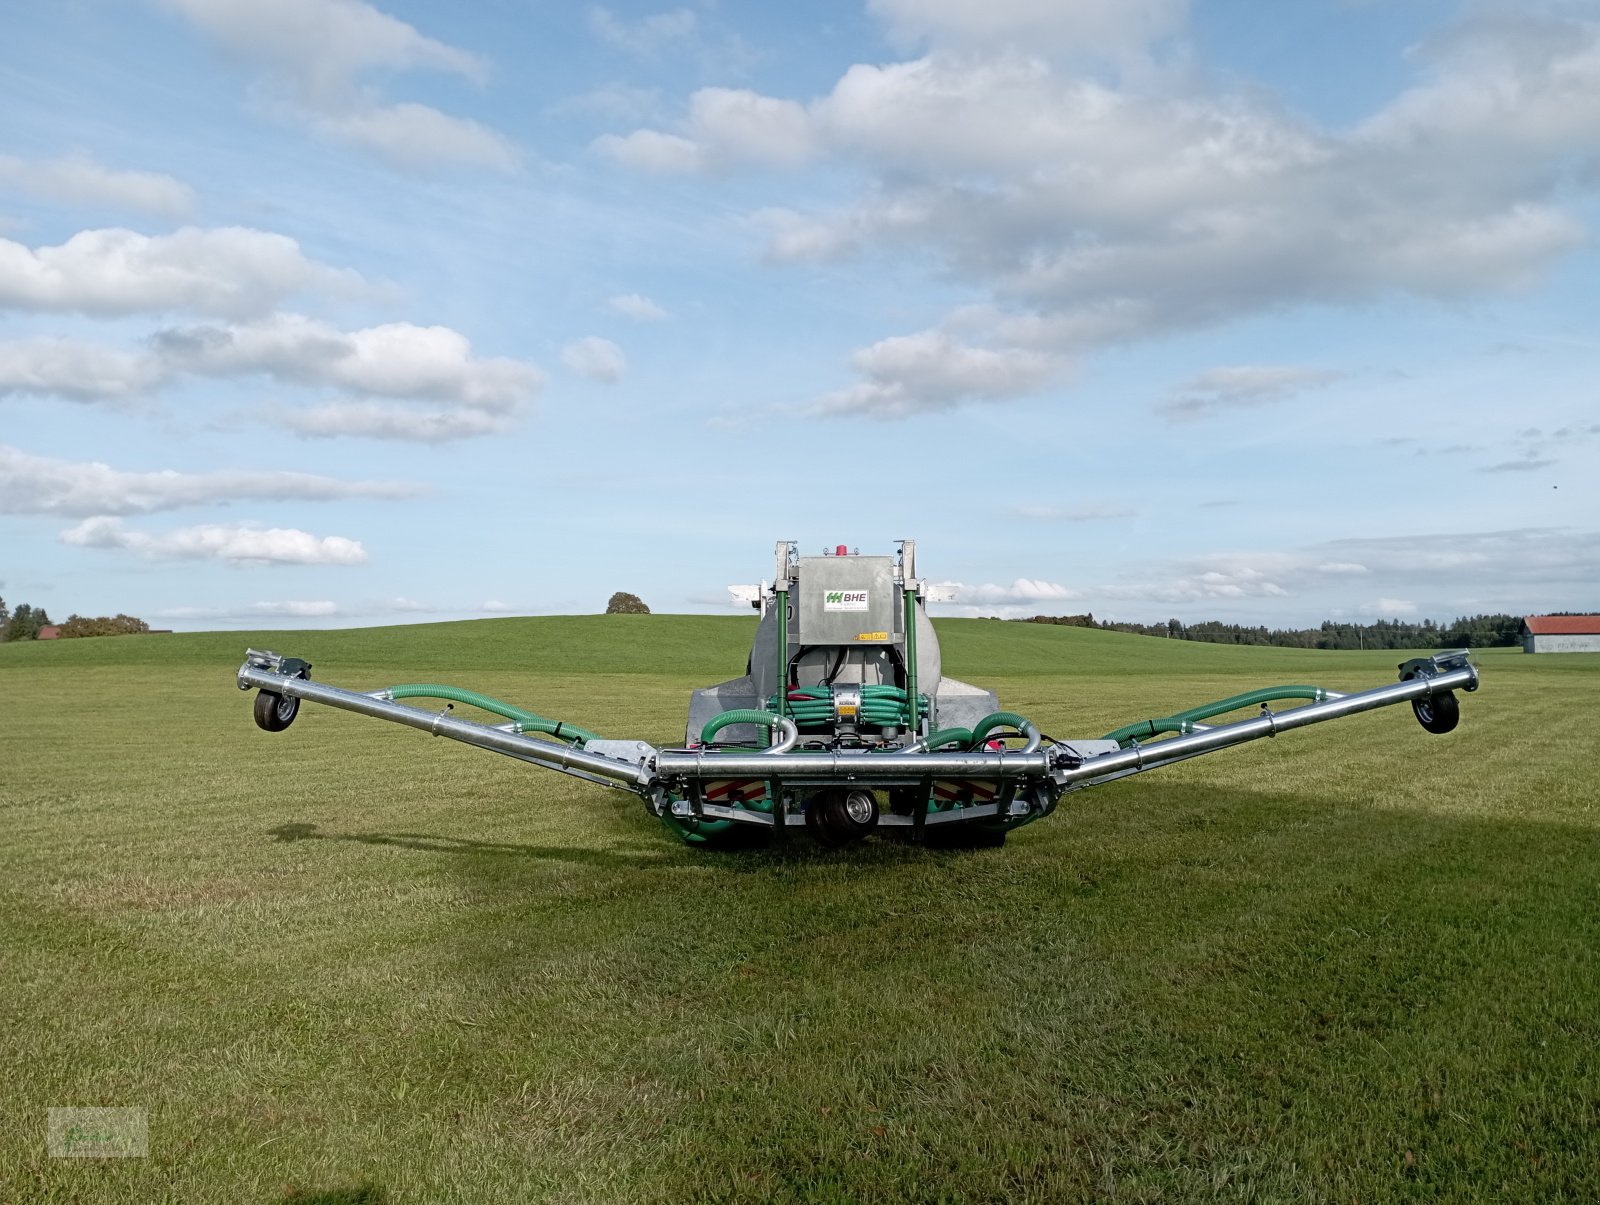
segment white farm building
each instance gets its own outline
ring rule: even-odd
[[[1565,615],[1561,616],[1529,616],[1524,619],[1523,648],[1528,653],[1563,652],[1600,652],[1600,615]]]

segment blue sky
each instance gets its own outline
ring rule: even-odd
[[[65,615],[125,611],[170,628],[348,626],[496,614],[595,612],[619,588],[666,612],[728,610],[726,587],[768,574],[773,540],[881,551],[916,537],[921,571],[952,597],[943,613],[1208,619],[1279,625],[1600,607],[1600,262],[1600,4],[1190,0],[889,0],[806,4],[376,4],[334,0],[73,0],[10,9],[0,63],[0,595]]]

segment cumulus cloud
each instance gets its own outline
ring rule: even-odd
[[[562,352],[563,363],[571,372],[589,379],[604,383],[614,383],[620,380],[626,371],[627,365],[624,354],[618,344],[593,335],[565,345]]]
[[[78,547],[129,551],[152,560],[216,560],[240,566],[280,564],[319,565],[357,565],[367,562],[367,554],[360,542],[340,536],[319,537],[298,529],[261,527],[249,524],[204,524],[157,534],[126,529],[119,517],[97,516],[86,520],[62,533],[61,542]]]
[[[181,218],[191,211],[194,201],[193,190],[181,181],[163,173],[109,168],[82,154],[49,159],[25,159],[10,155],[0,155],[0,187],[68,205],[97,206],[136,210],[167,218]]]
[[[928,583],[929,597],[941,614],[965,616],[997,616],[1008,618],[1037,614],[1039,605],[1076,601],[1082,597],[1081,592],[1051,581],[1019,578],[1008,585],[990,583],[976,584],[948,581]]]
[[[399,166],[418,167],[446,164],[472,164],[506,170],[518,162],[517,150],[505,137],[483,125],[414,102],[388,103],[372,78],[417,70],[446,72],[482,84],[488,73],[480,57],[428,37],[411,25],[358,0],[278,0],[268,5],[249,0],[159,0],[167,7],[209,35],[238,59],[256,66],[280,97],[282,110],[321,134],[368,150]]]
[[[1582,202],[1600,183],[1600,127],[1587,117],[1600,107],[1600,22],[1508,8],[1469,18],[1419,51],[1420,82],[1354,126],[1322,127],[1257,91],[1223,90],[1191,72],[1074,69],[1072,49],[1110,50],[1171,33],[1185,12],[1182,2],[1091,0],[1050,6],[1013,0],[876,0],[874,10],[895,32],[929,43],[930,51],[910,61],[852,65],[824,95],[804,101],[715,88],[693,93],[682,121],[604,139],[599,149],[650,170],[703,171],[818,161],[858,170],[867,181],[852,201],[822,211],[766,210],[772,259],[791,260],[888,251],[927,255],[950,279],[985,298],[944,325],[990,351],[1073,355],[1304,305],[1358,305],[1400,294],[1448,301],[1525,285],[1589,241]],[[1194,414],[1270,400],[1269,384],[1221,381],[1186,398]],[[836,402],[893,416],[923,410],[870,380]],[[952,404],[993,397],[971,390]]]
[[[310,435],[361,435],[432,442],[507,431],[522,407],[543,385],[546,377],[534,364],[509,358],[476,356],[467,337],[447,327],[395,323],[349,332],[301,315],[278,313],[253,322],[168,328],[158,331],[136,352],[72,340],[36,339],[0,344],[0,394],[52,395],[80,401],[119,402],[182,377],[244,378],[261,375],[285,385],[340,392],[343,399],[307,406],[269,405],[262,412],[300,433]]]
[[[1085,589],[1101,608],[1107,602],[1177,605],[1258,600],[1301,600],[1323,618],[1337,608],[1377,607],[1369,614],[1456,613],[1473,608],[1486,611],[1518,609],[1531,598],[1555,599],[1546,606],[1575,606],[1592,591],[1594,565],[1600,562],[1600,532],[1542,528],[1498,531],[1348,538],[1292,550],[1215,553],[1133,570],[1123,580]]]
[[[356,273],[336,270],[306,258],[294,238],[242,227],[204,228],[186,227],[167,235],[147,236],[122,228],[84,230],[60,245],[32,248],[0,238],[0,308],[42,311],[72,311],[98,316],[115,316],[150,311],[178,311],[233,318],[264,314],[285,297],[310,288],[357,289],[364,283]]]
[[[272,417],[298,435],[314,438],[355,437],[423,443],[439,443],[503,433],[513,428],[513,415],[468,407],[419,406],[375,401],[344,401],[315,406],[278,408]]]
[[[1052,356],[1024,349],[993,349],[970,346],[942,333],[932,331],[886,339],[854,353],[851,365],[866,379],[858,385],[821,398],[812,409],[817,414],[863,414],[889,420],[923,412],[947,410],[970,400],[996,400],[1018,396],[1038,387],[1061,370],[1061,363]]]
[[[365,108],[312,118],[312,128],[334,139],[368,151],[398,167],[416,170],[445,165],[483,166],[507,171],[516,167],[520,158],[515,148],[499,133],[476,121],[448,115],[428,106],[411,102]]]
[[[664,320],[669,316],[666,310],[651,299],[639,293],[631,293],[611,297],[608,302],[609,308],[615,312],[640,321],[652,322]]]
[[[1178,29],[1188,6],[1186,0],[1069,0],[1043,4],[1035,0],[869,0],[868,9],[887,25],[892,34],[909,43],[934,42],[966,47],[1010,45],[1071,51],[1121,53],[1142,48],[1153,39]]]
[[[39,337],[0,343],[0,397],[11,395],[55,396],[78,402],[120,402],[132,399],[163,382],[169,373],[160,361],[143,350],[132,352],[60,337]]]
[[[389,482],[347,481],[306,473],[264,470],[233,470],[196,473],[170,470],[142,472],[122,471],[100,462],[72,461],[31,455],[11,446],[0,444],[0,514],[52,514],[75,517],[131,515],[240,500],[319,501],[364,497],[390,499],[415,497],[423,491],[418,486]]]
[[[817,130],[805,106],[797,102],[770,97],[748,90],[713,87],[698,90],[691,96],[689,113],[679,132],[642,129],[625,136],[607,135],[597,139],[594,148],[628,166],[661,173],[682,173],[747,163],[793,168],[810,160],[818,148]]]
[[[1237,366],[1212,369],[1197,375],[1181,386],[1172,397],[1156,408],[1172,421],[1189,421],[1212,416],[1227,410],[1262,406],[1284,400],[1304,391],[1325,386],[1338,380],[1342,374],[1330,371],[1290,366]]]
[[[543,375],[533,364],[507,358],[475,358],[468,338],[447,327],[393,323],[346,333],[318,320],[292,314],[277,314],[253,323],[166,329],[151,340],[161,358],[176,370],[202,375],[226,376],[261,373],[286,383],[332,386],[359,393],[454,402],[492,412],[506,412],[530,396],[543,384]]]

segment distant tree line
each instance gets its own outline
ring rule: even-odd
[[[1317,649],[1388,649],[1509,647],[1521,644],[1522,615],[1486,614],[1458,618],[1445,626],[1428,619],[1413,623],[1382,619],[1368,624],[1325,621],[1317,628],[1281,629],[1206,621],[1186,624],[1175,618],[1160,624],[1145,624],[1116,621],[1097,621],[1092,614],[1032,617],[1028,622],[1111,630],[1141,635],[1238,645],[1257,645]]]
[[[113,617],[84,617],[73,614],[58,629],[58,638],[73,638],[146,633],[150,631],[149,624],[138,618],[119,613]],[[19,604],[13,612],[0,597],[0,640],[5,642],[37,639],[41,629],[52,624],[44,608],[36,608],[26,603]]]

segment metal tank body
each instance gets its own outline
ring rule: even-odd
[[[932,714],[926,716],[927,731],[953,727],[969,727],[998,710],[998,698],[990,691],[943,675],[937,635],[926,612],[921,583],[916,579],[914,542],[906,540],[898,555],[860,555],[844,550],[820,556],[798,556],[791,541],[778,542],[774,583],[762,589],[758,602],[761,612],[745,675],[692,692],[684,743],[695,744],[707,722],[728,710],[765,709],[779,690],[781,656],[787,687],[892,685],[905,688],[911,680],[928,699]],[[753,744],[766,736],[753,725],[730,725],[722,730],[723,741]],[[912,638],[907,639],[907,594]]]

